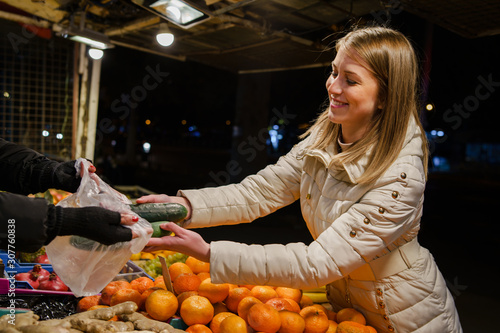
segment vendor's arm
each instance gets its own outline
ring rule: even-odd
[[[124,241],[128,241],[135,237],[130,229],[119,224],[129,225],[137,222],[138,218],[128,214],[122,214],[99,207],[65,208],[48,204],[44,198],[31,198],[20,195],[8,193],[0,193],[0,249],[8,249],[9,244],[13,250],[25,252],[33,252],[52,241],[56,236],[71,235],[79,235],[108,245]]]
[[[80,177],[76,176],[75,161],[63,162],[59,162],[49,159],[43,155],[31,149],[4,140],[0,138],[0,173],[2,181],[0,190],[8,191],[21,194],[26,194],[43,192],[50,188],[54,188],[72,192],[76,191],[80,183]]]

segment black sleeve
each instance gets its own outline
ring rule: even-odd
[[[76,170],[74,167],[74,161],[60,163],[49,159],[43,155],[31,149],[4,140],[0,138],[0,173],[1,179],[0,186],[0,190],[8,191],[21,194],[26,194],[43,192],[50,188],[56,188],[72,192],[76,191],[80,183],[80,178],[76,176]]]
[[[51,216],[54,209],[54,205],[49,205],[45,199],[41,198],[30,198],[25,196],[8,193],[0,193],[0,249],[8,249],[9,244],[11,245],[10,249],[23,252],[35,252],[44,245],[49,243],[56,235],[50,235],[50,225],[55,218]]]

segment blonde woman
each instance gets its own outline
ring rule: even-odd
[[[400,33],[389,28],[373,27],[353,30],[336,43],[336,58],[332,61],[332,72],[326,83],[330,104],[296,146],[276,163],[245,179],[239,184],[196,190],[182,190],[174,197],[159,195],[143,197],[138,202],[180,202],[188,207],[189,215],[184,227],[195,228],[250,222],[300,199],[303,217],[314,239],[311,244],[294,243],[285,245],[248,245],[225,241],[207,243],[196,233],[179,227],[172,223],[163,225],[163,229],[175,231],[176,237],[153,238],[148,244],[150,250],[165,248],[181,251],[211,263],[211,278],[215,283],[260,284],[305,288],[327,285],[328,298],[335,309],[354,307],[365,315],[367,322],[380,332],[458,333],[462,331],[453,299],[437,266],[428,250],[420,246],[417,239],[422,213],[428,154],[426,139],[417,113],[417,62],[411,43]]]

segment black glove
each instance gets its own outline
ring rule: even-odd
[[[64,190],[72,193],[76,192],[80,185],[81,179],[76,173],[75,160],[71,161],[60,163],[49,165],[42,171],[42,178],[47,184],[43,184],[48,188],[54,188]]]
[[[133,238],[131,229],[120,225],[121,217],[120,213],[99,207],[68,208],[55,206],[56,220],[56,224],[53,228],[54,233],[59,236],[70,235],[76,235],[91,239],[103,244],[108,245],[120,242],[129,241]]]

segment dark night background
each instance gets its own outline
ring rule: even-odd
[[[429,135],[432,155],[419,241],[432,252],[449,285],[460,313],[467,313],[462,319],[464,327],[474,327],[473,316],[494,318],[499,307],[497,288],[492,288],[496,282],[491,274],[493,256],[498,253],[496,236],[500,230],[494,208],[499,198],[500,145],[498,125],[500,118],[500,36],[467,39],[408,13],[392,16],[391,26],[403,32],[413,41],[421,61],[422,69],[428,68],[428,76],[423,75],[424,87],[423,104],[433,103],[434,111],[422,111],[425,128]],[[96,147],[96,163],[102,176],[113,185],[139,185],[154,192],[174,195],[179,188],[200,188],[215,180],[213,176],[221,173],[234,154],[231,150],[236,111],[239,78],[237,74],[195,63],[178,61],[117,47],[106,52],[102,65],[99,119],[111,119],[116,128],[102,135],[102,140]],[[310,69],[267,73],[270,83],[269,120],[273,117],[273,109],[285,110],[296,117],[280,127],[283,139],[277,152],[267,147],[258,151],[264,158],[255,163],[258,168],[273,162],[293,145],[304,128],[321,110],[326,96],[325,81],[329,73],[329,68]],[[198,231],[208,240],[227,239],[250,243],[283,243],[299,241],[307,243],[312,241],[303,223],[298,203],[248,225],[210,228]],[[130,93],[134,87],[141,84],[147,67],[157,67],[170,74],[137,105],[136,112],[120,119],[112,109],[112,103]],[[143,142],[151,143],[151,151],[147,154],[142,151]],[[130,135],[136,135],[134,147],[126,144]],[[244,171],[230,180],[235,182],[245,176]],[[485,81],[491,82],[488,87],[483,86]],[[151,125],[144,124],[149,118]]]

